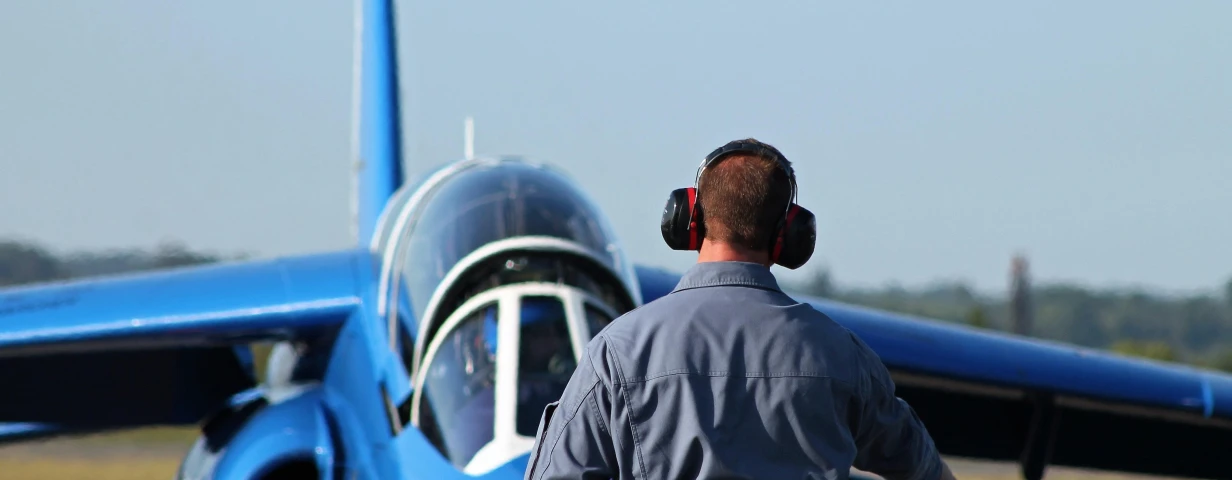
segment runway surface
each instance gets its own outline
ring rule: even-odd
[[[165,480],[173,477],[183,455],[193,440],[192,431],[179,429],[150,429],[134,432],[32,442],[0,447],[0,480],[78,480]],[[1008,463],[975,461],[951,458],[949,462],[958,478],[965,480],[1016,480],[1021,478],[1016,465]],[[1123,480],[1160,479],[1164,477],[1133,476],[1053,467],[1045,477],[1050,480]]]

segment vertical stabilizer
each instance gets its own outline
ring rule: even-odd
[[[352,233],[354,242],[365,246],[370,240],[381,212],[387,201],[403,182],[400,116],[400,105],[395,28],[395,14],[392,0],[355,0],[355,44],[353,64],[352,158],[353,164]]]

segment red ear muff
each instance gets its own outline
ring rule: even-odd
[[[816,237],[816,226],[814,214],[794,203],[797,194],[794,171],[778,150],[758,142],[734,141],[712,151],[705,159],[696,174],[693,188],[683,188],[673,191],[669,197],[661,218],[661,233],[666,243],[674,250],[699,250],[705,237],[703,217],[704,211],[697,203],[697,186],[705,169],[712,163],[730,154],[738,152],[752,153],[774,160],[791,181],[791,201],[788,210],[780,220],[776,235],[769,244],[772,262],[790,269],[795,269],[806,263],[814,252]]]
[[[700,209],[695,214],[696,202],[696,189],[691,187],[676,189],[670,194],[661,217],[661,231],[663,238],[670,248],[677,250],[698,250],[704,237],[702,226]]]
[[[771,252],[773,262],[789,269],[796,269],[805,264],[814,252],[816,240],[816,224],[815,217],[809,210],[793,203],[789,208],[779,230]]]

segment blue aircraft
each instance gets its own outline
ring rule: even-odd
[[[679,275],[633,264],[598,206],[561,171],[519,158],[469,158],[440,167],[416,182],[403,182],[393,8],[391,0],[357,1],[355,249],[0,290],[0,441],[158,425],[196,425],[201,436],[183,459],[178,478],[521,479],[543,407],[558,397],[588,339],[619,315],[670,292]],[[892,369],[900,395],[914,407],[945,455],[1020,462],[1025,478],[1041,478],[1047,464],[1191,477],[1230,477],[1232,470],[1218,454],[1232,443],[1232,378],[1212,372],[1147,361],[798,296],[860,335]],[[255,378],[251,344],[276,341],[264,379]]]

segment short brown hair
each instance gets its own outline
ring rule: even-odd
[[[759,154],[740,152],[730,154],[711,163],[702,171],[698,184],[698,192],[705,232],[705,239],[743,246],[755,251],[769,250],[777,233],[775,229],[791,201],[791,181],[787,173],[771,155],[778,155],[786,169],[790,169],[790,163],[772,146],[751,138],[740,141],[765,147],[771,153]]]

